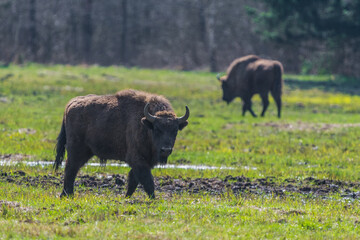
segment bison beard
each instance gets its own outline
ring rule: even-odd
[[[75,178],[80,168],[94,155],[99,157],[102,162],[108,159],[121,160],[126,162],[131,168],[128,177],[128,183],[126,196],[131,197],[139,183],[143,185],[144,189],[150,198],[154,198],[154,183],[151,169],[158,164],[166,164],[168,157],[172,151],[178,132],[188,125],[189,110],[186,106],[186,114],[182,117],[176,117],[169,101],[164,97],[134,90],[123,90],[114,95],[106,95],[102,96],[92,95],[83,96],[74,98],[67,104],[60,133],[57,139],[56,156],[54,166],[55,170],[60,166],[63,160],[66,148],[68,155],[65,167],[64,186],[61,197],[73,195]]]

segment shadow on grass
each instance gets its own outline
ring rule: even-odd
[[[354,95],[360,95],[360,79],[342,79],[342,78],[328,81],[300,80],[292,78],[285,78],[284,81],[286,86],[293,90],[296,89],[306,90],[313,89],[319,89],[327,92],[340,93]]]

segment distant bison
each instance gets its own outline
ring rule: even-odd
[[[280,119],[281,113],[281,99],[283,82],[282,78],[283,68],[282,64],[278,61],[262,59],[254,55],[250,55],[235,60],[232,62],[227,71],[227,76],[221,77],[217,76],[218,80],[221,81],[223,93],[223,100],[229,103],[235,98],[238,97],[242,98],[243,104],[242,115],[245,115],[246,110],[249,110],[253,117],[257,117],[256,116],[251,107],[251,99],[254,94],[259,94],[262,100],[263,108],[261,115],[263,117],[269,104],[268,94],[270,91],[276,103],[278,111],[278,116]]]
[[[53,168],[57,169],[62,162],[66,148],[68,155],[65,168],[64,187],[60,197],[73,195],[75,178],[79,170],[92,156],[96,155],[103,161],[110,159],[125,161],[131,168],[128,176],[127,197],[131,196],[139,183],[143,185],[144,189],[150,198],[154,198],[154,183],[151,169],[158,164],[166,164],[168,157],[172,151],[178,131],[187,126],[190,112],[187,106],[185,115],[177,118],[170,103],[165,97],[134,90],[124,90],[112,95],[91,95],[76,97],[67,104],[64,115],[61,130],[57,139],[56,158]]]

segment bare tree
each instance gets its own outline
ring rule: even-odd
[[[37,60],[38,48],[38,34],[37,30],[36,13],[36,0],[30,0],[29,3],[29,45],[32,57],[35,61]]]
[[[209,62],[211,72],[216,72],[217,70],[216,47],[217,48],[216,40],[215,35],[216,27],[215,23],[216,17],[216,11],[217,7],[216,5],[217,1],[215,0],[210,0],[208,6],[207,5],[206,18],[206,27],[208,39]]]
[[[87,63],[91,62],[92,39],[93,35],[92,11],[93,4],[93,0],[82,0],[82,30],[81,28],[82,34],[82,45],[83,43],[82,50],[82,60]]]
[[[250,54],[255,54],[265,58],[277,59],[284,63],[286,71],[299,72],[309,61],[314,63],[312,73],[328,65],[325,59],[346,59],[336,62],[336,67],[326,67],[335,73],[345,73],[349,75],[360,75],[360,69],[357,63],[359,52],[358,41],[346,41],[341,48],[335,49],[312,40],[310,44],[302,44],[296,47],[285,44],[277,44],[261,39],[261,32],[256,32],[256,25],[247,14],[247,5],[259,9],[264,7],[260,1],[246,0],[145,0],[105,0],[0,0],[0,60],[4,63],[28,61],[77,64],[82,63],[95,63],[103,65],[120,64],[129,66],[156,67],[165,67],[188,70],[197,69],[224,70],[234,58]]]
[[[127,9],[128,1],[126,0],[122,0],[122,16],[121,14],[122,21],[121,36],[121,40],[120,57],[123,64],[126,64],[127,62],[127,36],[128,32],[127,29],[128,13]]]

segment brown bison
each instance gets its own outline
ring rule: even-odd
[[[246,110],[249,110],[253,117],[257,117],[256,116],[251,107],[251,99],[254,94],[259,94],[262,100],[263,108],[261,115],[263,117],[269,104],[268,94],[270,91],[276,103],[278,111],[278,116],[280,119],[281,113],[281,99],[283,82],[282,78],[283,68],[281,63],[277,61],[262,59],[254,55],[250,55],[235,60],[232,62],[227,71],[227,76],[221,77],[217,76],[218,80],[221,81],[223,93],[223,100],[229,103],[235,98],[238,97],[242,98],[243,104],[242,115],[245,115]]]
[[[110,159],[125,161],[131,168],[128,176],[127,197],[131,196],[139,183],[143,185],[144,189],[150,198],[154,198],[154,183],[151,169],[158,164],[166,164],[168,157],[172,151],[178,131],[182,129],[188,125],[189,110],[187,106],[185,115],[177,118],[170,103],[165,97],[134,90],[124,90],[112,95],[91,95],[76,97],[67,104],[64,115],[61,130],[57,139],[56,158],[54,165],[55,170],[61,165],[64,155],[66,145],[67,159],[65,167],[64,186],[61,197],[73,195],[75,178],[79,170],[92,156],[96,155],[103,161]]]

